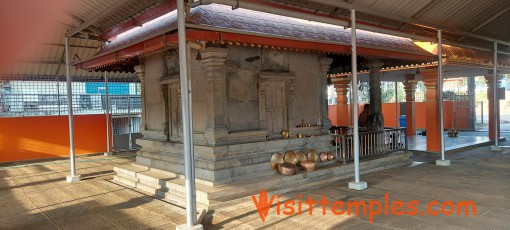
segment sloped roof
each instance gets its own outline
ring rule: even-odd
[[[197,6],[191,10],[190,19],[188,23],[210,27],[212,31],[214,28],[253,33],[261,37],[268,36],[276,36],[293,40],[321,42],[331,44],[350,46],[350,29],[346,29],[342,27],[271,14],[244,9],[240,9],[232,10],[231,7],[217,4]],[[166,33],[176,30],[177,24],[177,15],[175,10],[140,27],[135,28],[120,35],[114,39],[93,57],[95,58],[100,57]],[[357,34],[358,42],[358,46],[380,50],[396,51],[397,52],[421,55],[431,57],[432,55],[414,44],[411,39],[359,30]]]

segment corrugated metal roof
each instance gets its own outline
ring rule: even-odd
[[[345,2],[351,2],[353,7],[367,8],[371,10],[376,10],[383,13],[387,13],[389,19],[395,15],[406,18],[415,19],[425,23],[434,24],[445,27],[486,36],[503,41],[510,41],[509,27],[507,23],[510,18],[510,1],[506,0],[362,0],[356,1],[342,1]],[[327,5],[318,4],[311,0],[262,0],[264,1],[298,7],[304,9],[309,6],[308,10],[313,12],[321,10],[328,13],[343,16],[348,16],[348,11],[340,11]],[[360,12],[357,18],[360,20],[400,29],[414,32],[418,31],[411,24],[406,27],[402,27],[403,23],[397,24],[393,21],[380,17],[376,17],[369,15]],[[452,37],[452,41],[464,36],[461,34],[448,33],[443,35]],[[424,34],[431,32],[424,28],[421,28]],[[482,45],[489,45],[481,41],[477,41]],[[491,18],[495,15],[501,15],[496,18]],[[477,29],[481,25],[483,26]]]
[[[107,1],[101,0],[73,0],[69,7],[62,22],[63,27],[67,26],[71,28],[62,28],[56,33],[49,37],[44,44],[37,49],[33,51],[32,55],[25,61],[9,68],[0,69],[0,77],[13,76],[39,76],[43,77],[54,76],[65,76],[65,71],[64,54],[65,49],[64,44],[65,31],[80,24],[84,21],[92,18],[102,11],[116,3],[121,1],[126,3],[106,17],[93,24],[96,27],[105,30],[130,18],[130,16],[138,14],[162,3],[162,1],[156,0],[111,0]],[[70,38],[70,49],[71,61],[75,62],[86,59],[92,56],[102,47],[103,43],[99,41],[90,39]],[[71,76],[76,78],[79,77],[102,77],[102,73],[94,72],[89,72],[85,70],[76,70],[73,66],[71,69]],[[124,78],[135,77],[134,73],[112,73],[110,77],[119,77]]]

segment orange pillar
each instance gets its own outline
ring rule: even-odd
[[[421,71],[421,75],[423,76],[423,81],[426,88],[425,100],[426,112],[426,121],[427,151],[435,152],[439,152],[441,143],[440,142],[441,134],[442,136],[444,131],[440,130],[440,126],[439,121],[440,121],[439,106],[440,101],[438,97],[437,82],[438,72],[437,68],[428,68]]]
[[[415,93],[416,89],[417,81],[415,81],[415,75],[413,74],[406,74],[406,79],[404,83],[404,89],[406,93],[406,123],[407,135],[416,135],[416,120],[415,109],[416,111],[415,104]]]
[[[488,111],[489,109],[489,136],[490,140],[495,138],[494,125],[495,120],[494,119],[494,106],[495,102],[494,97],[494,87],[493,74],[488,74],[485,78],[488,87],[487,88],[487,97],[489,106]],[[500,128],[498,124],[498,134],[500,134]],[[498,79],[498,88],[499,86],[499,77]],[[499,114],[498,116],[498,123],[499,121]]]
[[[350,126],[350,110],[347,98],[349,91],[349,85],[351,80],[346,78],[339,78],[334,80],[335,87],[337,94],[337,118],[338,126]]]

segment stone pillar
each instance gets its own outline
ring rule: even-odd
[[[498,116],[497,121],[494,120],[494,110],[495,102],[499,99],[494,100],[494,85],[493,74],[488,74],[485,78],[488,87],[487,88],[487,97],[489,106],[488,111],[489,109],[488,117],[489,115],[489,123],[488,121],[489,129],[489,136],[490,140],[495,138],[494,126],[494,122],[498,122],[499,125],[499,113]],[[498,77],[497,87],[499,88],[500,81],[500,77]],[[498,124],[498,134],[500,134],[500,128]],[[498,103],[495,104],[498,105]]]
[[[208,144],[215,144],[223,139],[227,138],[228,132],[226,124],[228,114],[227,109],[227,96],[226,73],[225,63],[228,50],[224,48],[209,47],[201,51],[202,61],[205,70],[206,86],[206,124],[205,137]]]
[[[427,151],[438,152],[440,151],[440,139],[444,132],[440,129],[440,125],[439,102],[441,101],[438,97],[437,82],[438,72],[437,68],[431,68],[427,69],[423,69],[421,72],[426,90],[425,98],[426,98],[425,104],[426,108],[426,127]]]
[[[319,82],[320,80],[320,100],[322,111],[321,110],[322,117],[321,115],[322,126],[321,133],[326,134],[328,134],[332,124],[331,120],[329,119],[328,112],[328,93],[327,86],[328,88],[327,81],[327,72],[329,71],[331,63],[332,63],[333,59],[324,57],[320,57],[319,59],[320,69]]]
[[[417,82],[415,79],[415,75],[413,74],[408,74],[405,76],[406,80],[404,82],[404,88],[406,95],[406,124],[407,134],[408,136],[412,135],[416,135],[416,129],[415,98],[415,94]]]
[[[343,78],[338,78],[334,80],[335,87],[337,95],[337,113],[336,115],[338,123],[338,126],[350,126],[351,124],[350,119],[350,106],[347,99],[348,98],[350,85],[351,80],[346,77],[341,77]]]
[[[147,129],[146,125],[146,121],[145,94],[145,66],[143,65],[139,65],[134,67],[135,72],[137,76],[140,81],[141,87],[141,116],[140,127],[140,131],[144,131]]]
[[[369,130],[378,131],[384,131],[384,120],[382,112],[381,79],[381,74],[380,70],[384,63],[380,61],[376,60],[377,61],[369,61],[368,66],[370,71],[369,75],[370,97],[370,107],[371,121],[368,128]]]

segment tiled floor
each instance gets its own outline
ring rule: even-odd
[[[276,215],[275,204],[271,208],[265,222],[262,222],[251,199],[242,200],[209,212],[202,221],[205,229],[419,229],[510,229],[510,150],[506,149],[499,153],[489,151],[487,146],[447,155],[452,161],[452,167],[442,167],[432,164],[437,156],[433,154],[416,154],[415,160],[421,162],[412,167],[399,168],[362,175],[362,180],[368,181],[369,189],[360,192],[347,189],[347,181],[332,184],[324,187],[283,194],[279,200],[296,199],[300,193],[304,197],[313,196],[315,200],[324,195],[328,200],[357,201],[378,200],[382,202],[386,193],[391,201],[400,200],[404,201],[419,200],[418,210],[425,210],[427,202],[432,200],[445,201],[472,200],[476,202],[477,216],[460,216],[431,215],[405,216],[383,215],[374,217],[372,224],[367,216],[332,215],[329,211],[327,215],[322,215],[322,206],[315,204],[312,209],[314,215],[294,215],[290,216]],[[111,182],[114,165],[130,164],[134,159],[133,154],[110,157],[98,156],[78,157],[78,172],[84,176],[84,181],[70,184],[64,181],[69,168],[67,161],[52,161],[39,164],[15,166],[0,168],[0,229],[174,229],[176,225],[184,223],[185,218],[183,210],[165,202]],[[308,208],[303,206],[303,213],[308,213]]]
[[[180,208],[111,182],[114,165],[131,164],[134,160],[134,153],[125,153],[113,157],[97,156],[77,157],[77,173],[82,175],[83,181],[75,183],[65,183],[65,178],[69,173],[69,162],[64,160],[44,162],[37,164],[4,167],[0,167],[0,229],[157,229],[173,229],[177,225],[185,222],[184,211]]]
[[[488,132],[475,132],[461,131],[458,137],[448,137],[447,132],[444,133],[445,147],[446,151],[465,147],[471,145],[486,143],[490,141],[488,136]],[[411,150],[426,151],[427,147],[426,142],[427,141],[426,136],[418,135],[408,136],[408,148]]]
[[[427,210],[428,202],[435,200],[440,202],[449,201],[473,200],[476,204],[476,216],[449,216],[441,215],[435,216],[427,215],[407,216],[382,215],[374,217],[372,224],[367,216],[356,217],[343,215],[337,216],[328,211],[326,215],[322,215],[322,205],[313,205],[313,217],[306,214],[287,216],[276,214],[276,205],[272,206],[264,223],[260,219],[252,201],[247,201],[221,209],[207,215],[203,222],[207,229],[364,229],[510,229],[510,150],[508,149],[501,153],[491,152],[487,146],[447,155],[452,161],[452,166],[448,167],[437,166],[432,163],[438,157],[434,154],[420,153],[414,158],[421,162],[412,167],[399,168],[363,175],[361,179],[367,181],[369,188],[363,191],[354,191],[347,188],[347,181],[337,183],[324,187],[285,194],[281,198],[282,202],[287,199],[296,199],[301,195],[306,198],[311,195],[316,199],[324,195],[328,200],[357,201],[377,200],[383,203],[387,193],[390,201],[403,201],[418,200],[418,209],[422,211]],[[303,207],[303,213],[307,213],[308,209]],[[433,207],[432,211],[440,209]]]

